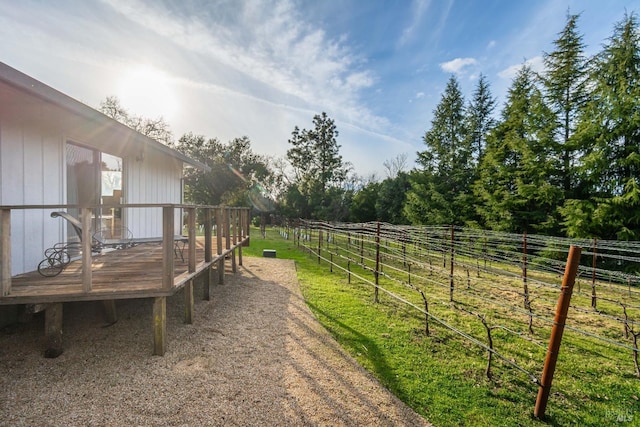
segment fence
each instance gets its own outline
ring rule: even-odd
[[[354,278],[373,287],[373,299],[379,302],[380,292],[412,309],[424,319],[425,334],[430,334],[430,324],[443,327],[487,351],[486,376],[491,378],[493,357],[523,373],[543,390],[550,386],[551,378],[546,371],[540,381],[537,374],[543,361],[516,360],[512,355],[498,350],[495,331],[512,335],[526,345],[544,349],[546,340],[552,340],[551,328],[559,323],[557,316],[560,296],[572,290],[573,298],[563,302],[574,316],[565,327],[568,332],[613,348],[620,352],[621,361],[640,378],[640,368],[638,364],[638,338],[640,334],[640,275],[640,243],[590,240],[575,240],[525,234],[519,235],[448,226],[435,227],[394,226],[380,223],[340,224],[309,221],[298,221],[283,226],[280,233],[286,238],[293,238],[298,246],[312,253],[319,261],[329,263],[330,269],[345,272],[349,282]],[[463,329],[460,324],[445,319],[429,308],[436,304],[466,316],[474,316],[482,327],[473,331]],[[576,259],[575,286],[568,290],[561,282],[570,246],[583,248]],[[544,416],[545,405],[536,406],[536,415]]]

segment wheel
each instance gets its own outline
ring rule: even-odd
[[[43,260],[38,264],[38,271],[42,276],[47,277],[52,277],[56,276],[61,273],[64,268],[63,264],[58,261],[54,258],[50,257]]]

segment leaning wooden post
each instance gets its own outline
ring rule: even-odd
[[[0,212],[0,292],[0,296],[8,296],[11,292],[11,209],[1,209]]]
[[[573,288],[579,265],[581,253],[581,248],[573,245],[570,248],[560,293],[557,304],[556,312],[553,325],[544,366],[534,412],[535,417],[541,419],[545,418],[545,413],[562,338]]]
[[[206,272],[203,279],[204,280],[203,287],[203,298],[206,300],[210,300],[211,296],[212,274],[212,269],[210,264],[212,260],[212,217],[211,208],[207,207],[205,210],[204,223],[205,245],[205,249],[204,260],[207,265]]]
[[[376,245],[376,263],[374,275],[375,279],[375,288],[374,293],[375,291],[374,299],[377,304],[379,301],[379,287],[378,289],[379,281],[380,257],[380,220],[377,223],[375,243]]]
[[[223,237],[224,223],[223,216],[224,210],[219,206],[216,210],[216,227],[217,249],[218,262],[217,266],[218,274],[218,284],[222,285],[224,282],[225,258],[223,254]]]

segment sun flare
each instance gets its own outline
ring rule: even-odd
[[[150,118],[156,118],[161,116],[168,119],[175,115],[178,110],[178,99],[174,85],[171,76],[161,70],[149,65],[137,65],[126,70],[122,75],[119,82],[117,95],[123,106],[133,114]]]

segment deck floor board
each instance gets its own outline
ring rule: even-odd
[[[12,277],[11,294],[0,298],[0,304],[12,304],[27,303],[37,301],[46,302],[107,299],[108,297],[119,298],[140,298],[157,296],[162,294],[169,295],[175,293],[191,275],[197,275],[208,266],[204,261],[204,238],[198,237],[196,241],[196,271],[189,274],[188,269],[189,246],[184,247],[184,262],[179,256],[174,258],[174,283],[172,289],[162,290],[162,246],[158,244],[142,244],[129,248],[111,251],[92,257],[92,288],[90,292],[83,292],[81,260],[73,260],[62,273],[54,277],[44,277],[35,271]],[[210,265],[216,265],[216,261],[222,256],[214,253]]]

